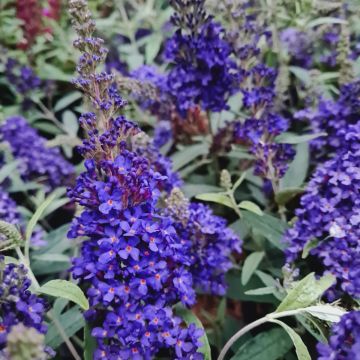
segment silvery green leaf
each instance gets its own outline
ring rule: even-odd
[[[339,322],[341,317],[346,314],[346,311],[343,309],[334,305],[328,304],[319,304],[321,305],[316,305],[305,308],[305,311],[315,317],[319,318],[319,319],[331,322]]]

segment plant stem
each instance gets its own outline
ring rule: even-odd
[[[222,360],[224,359],[227,352],[238,339],[246,333],[251,330],[257,327],[258,326],[263,324],[274,319],[295,315],[300,313],[304,311],[306,309],[300,309],[292,310],[276,313],[271,313],[251,323],[244,327],[229,339],[229,340],[225,345],[220,354],[217,360]]]

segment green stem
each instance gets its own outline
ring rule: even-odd
[[[233,206],[233,209],[239,217],[241,220],[242,216],[241,211],[239,209],[237,203],[235,199],[234,194],[232,190],[229,190],[227,193],[228,196]]]
[[[251,323],[244,327],[229,339],[229,340],[225,345],[220,354],[217,360],[222,360],[226,357],[225,356],[228,351],[237,340],[246,333],[255,328],[265,323],[274,319],[290,316],[296,315],[306,310],[302,308],[302,309],[291,310],[277,313],[271,313]]]

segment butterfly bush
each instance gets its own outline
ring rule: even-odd
[[[32,128],[25,119],[19,116],[13,116],[8,118],[0,128],[0,133],[2,141],[9,144],[12,155],[19,162],[18,169],[24,181],[29,181],[36,180],[44,183],[48,191],[65,184],[70,184],[74,173],[74,169],[72,165],[65,160],[62,156],[59,149],[46,147],[46,139],[40,136],[35,129]]]
[[[178,28],[172,37],[167,41],[165,51],[165,59],[171,66],[167,79],[168,92],[176,99],[177,108],[181,115],[185,116],[188,109],[196,105],[200,105],[202,109],[217,112],[228,108],[226,102],[230,95],[236,91],[237,67],[231,56],[232,50],[230,45],[224,38],[224,30],[221,25],[206,15],[203,0],[197,0],[192,2],[175,0],[172,4],[176,12],[171,20]]]
[[[86,287],[91,308],[85,315],[93,326],[92,334],[97,340],[96,359],[114,359],[120,357],[126,359],[151,359],[160,349],[169,348],[174,359],[200,359],[204,356],[198,350],[203,332],[192,324],[185,328],[182,320],[173,313],[172,306],[180,301],[185,305],[192,305],[195,301],[194,281],[190,269],[192,262],[191,256],[186,247],[182,247],[173,219],[165,214],[157,205],[162,190],[170,186],[167,176],[161,173],[168,165],[155,154],[148,155],[149,150],[141,150],[140,142],[134,137],[141,133],[137,125],[116,114],[123,109],[126,104],[112,84],[113,76],[107,73],[95,73],[96,66],[107,56],[102,40],[92,36],[95,26],[87,9],[85,0],[72,0],[69,5],[79,37],[74,44],[82,53],[77,70],[81,75],[74,82],[91,100],[96,112],[83,114],[79,120],[88,135],[80,150],[85,159],[86,171],[79,176],[75,187],[69,191],[70,197],[85,209],[74,221],[69,234],[70,238],[83,237],[81,256],[73,260],[72,275]]]
[[[230,258],[231,253],[241,253],[241,242],[238,237],[232,230],[227,227],[226,221],[222,218],[214,215],[211,209],[207,205],[196,203],[190,203],[183,194],[179,188],[174,188],[171,193],[167,201],[168,205],[167,211],[175,221],[175,228],[181,240],[181,246],[190,256],[191,264],[190,271],[192,275],[194,284],[201,292],[219,295],[225,295],[227,287],[225,280],[225,273],[233,267]]]
[[[306,119],[309,123],[315,133],[326,133],[326,136],[316,138],[311,143],[315,159],[323,159],[336,152],[343,147],[346,140],[349,125],[354,125],[358,122],[360,113],[360,81],[357,80],[343,85],[340,89],[340,94],[338,100],[330,100],[322,99],[316,109],[307,109],[297,112],[296,117],[299,119]]]
[[[0,289],[0,355],[7,344],[7,339],[13,328],[20,323],[28,328],[32,328],[42,334],[46,333],[47,328],[44,322],[44,316],[47,306],[43,300],[30,292],[29,289],[31,282],[27,276],[27,271],[23,265],[5,264],[4,258],[0,257],[0,270],[1,280]],[[52,353],[49,348],[48,351]]]
[[[288,245],[286,252],[288,261],[294,261],[309,242],[315,239],[318,243],[309,253],[320,259],[325,271],[335,275],[338,281],[338,290],[356,297],[360,296],[359,270],[360,266],[359,258],[360,214],[360,203],[359,199],[360,183],[360,121],[355,125],[349,126],[344,139],[343,149],[330,160],[319,166],[312,177],[300,202],[302,206],[294,212],[297,218],[294,226],[287,231],[285,239]],[[334,291],[329,293],[330,298],[336,297],[338,292]]]
[[[269,67],[262,62],[259,42],[262,38],[267,39],[269,34],[257,21],[257,12],[248,13],[253,4],[248,1],[230,10],[231,19],[241,19],[240,30],[234,29],[228,35],[238,60],[241,75],[239,81],[239,89],[242,94],[243,109],[246,113],[246,120],[237,120],[230,122],[215,135],[212,147],[212,152],[218,152],[220,148],[228,152],[233,144],[239,144],[247,147],[254,157],[255,165],[255,174],[260,176],[270,183],[273,190],[277,191],[279,187],[279,180],[285,173],[295,153],[291,145],[276,142],[275,137],[288,130],[290,124],[288,120],[276,111],[276,83],[277,73],[274,68]]]
[[[17,94],[19,94],[22,98],[22,110],[29,110],[33,104],[31,97],[33,92],[41,89],[45,84],[34,72],[30,66],[22,65],[16,60],[12,58],[8,58],[5,64],[5,75],[7,80],[14,88]]]
[[[360,311],[352,311],[342,316],[340,322],[334,325],[331,330],[330,340],[328,344],[319,343],[317,347],[319,355],[317,360],[356,360],[360,359]]]
[[[17,210],[17,207],[15,202],[4,189],[0,187],[0,219],[6,222],[13,224],[17,224],[20,218],[20,216]]]

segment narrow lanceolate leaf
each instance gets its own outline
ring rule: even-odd
[[[242,269],[241,278],[241,284],[246,285],[255,271],[256,271],[265,254],[264,252],[253,252],[246,258]]]
[[[77,304],[85,310],[89,310],[89,305],[88,301],[83,292],[77,285],[69,281],[63,280],[52,280],[41,286],[38,292],[58,298],[59,297],[67,299]]]
[[[312,249],[316,248],[319,244],[319,240],[317,239],[310,239],[305,245],[303,249],[302,255],[302,259],[305,259],[309,254]]]
[[[325,136],[328,134],[324,132],[321,133],[317,133],[311,134],[298,135],[293,133],[284,133],[276,137],[275,141],[278,143],[293,144],[297,144],[311,141],[319,137]]]
[[[91,335],[91,330],[88,324],[86,324],[84,328],[84,360],[93,360],[94,356],[94,352],[96,349],[96,341],[94,337],[92,336]]]
[[[31,236],[36,225],[45,210],[52,202],[55,198],[57,194],[52,194],[46,198],[44,202],[40,205],[33,215],[28,224],[26,228],[25,236],[25,240],[28,241],[30,240]]]
[[[1,167],[0,174],[0,183],[1,183],[9,176],[14,172],[19,164],[19,162],[20,161],[16,160],[12,162],[4,165]]]
[[[248,225],[250,225],[253,230],[255,230],[266,238],[277,248],[281,250],[285,247],[281,240],[287,226],[284,222],[279,219],[272,216],[264,213],[260,216],[252,212],[247,211],[243,211],[242,214],[244,219]]]
[[[285,311],[308,307],[320,298],[326,290],[332,286],[335,282],[335,277],[329,274],[324,276],[318,280],[315,277],[314,273],[311,273],[303,279],[295,284],[295,285],[288,293],[275,312],[280,312]]]
[[[252,212],[260,216],[264,215],[263,214],[263,213],[259,206],[254,203],[250,201],[248,201],[244,200],[246,201],[241,201],[238,205],[238,206],[240,209],[244,209]]]
[[[329,304],[318,304],[320,305],[311,306],[306,308],[305,311],[311,315],[319,319],[330,322],[339,322],[341,317],[346,314],[345,310],[336,306]]]
[[[194,313],[190,310],[185,308],[179,304],[175,306],[175,312],[178,316],[182,318],[187,325],[194,324],[195,324],[197,328],[203,329],[204,333],[204,334],[200,339],[201,343],[202,341],[202,346],[199,350],[200,353],[204,354],[204,359],[207,360],[211,360],[211,350],[208,338],[207,337],[205,330],[201,322]]]
[[[266,332],[262,332],[242,345],[236,353],[230,360],[277,360],[281,358],[292,348],[292,344],[291,340],[285,333],[283,329],[279,328],[275,328]]]
[[[310,152],[309,151],[309,143],[301,143],[296,145],[296,154],[294,160],[290,163],[289,167],[284,176],[280,181],[280,190],[291,188],[298,188],[302,186],[307,176],[309,165]]]
[[[76,305],[69,310],[62,314],[57,316],[57,319],[61,325],[65,333],[69,338],[76,334],[80,329],[84,327],[85,323],[83,315],[79,308]],[[57,328],[52,322],[46,334],[45,341],[47,345],[54,349],[58,348],[64,341]]]
[[[304,189],[300,188],[284,188],[275,194],[275,199],[276,203],[280,205],[284,205],[287,203],[296,196],[304,192]]]
[[[296,353],[299,360],[311,360],[311,357],[308,350],[306,346],[299,335],[290,327],[288,325],[281,321],[277,320],[273,319],[275,320],[270,320],[270,321],[279,325],[287,332],[293,343],[295,347]]]
[[[192,145],[180,150],[174,154],[171,158],[173,163],[173,170],[176,171],[188,164],[192,161],[199,156],[203,155],[207,155],[209,146],[207,143],[202,143],[200,144],[196,144]]]
[[[233,205],[228,196],[224,193],[203,193],[205,194],[200,194],[196,196],[196,199],[218,203],[228,207],[233,208]]]

